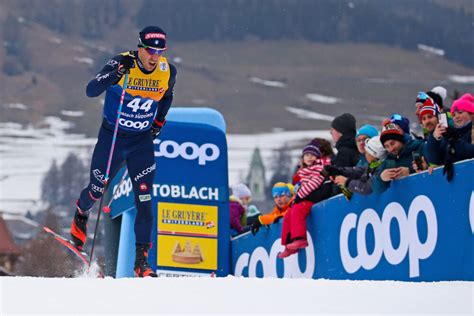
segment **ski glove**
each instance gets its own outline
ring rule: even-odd
[[[155,139],[160,133],[163,127],[166,122],[166,120],[162,122],[158,121],[159,120],[155,120],[153,121],[151,130],[152,138]]]
[[[133,55],[134,54],[130,52],[123,55],[118,67],[117,73],[121,76],[126,73],[130,73],[130,69],[134,67],[135,61],[135,56]]]
[[[251,227],[251,231],[254,236],[256,235],[256,234],[259,230],[262,225],[259,220],[258,218],[256,221],[252,223]]]
[[[342,173],[340,169],[334,166],[330,165],[326,165],[325,167],[324,165],[324,171],[328,174],[326,175],[333,176],[342,175]]]

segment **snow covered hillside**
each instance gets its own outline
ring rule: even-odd
[[[0,277],[0,314],[4,316],[20,314],[24,315],[41,314],[56,315],[73,314],[78,315],[109,314],[132,315],[149,314],[214,315],[253,315],[257,314],[278,315],[307,315],[316,313],[325,315],[350,314],[365,315],[369,314],[414,315],[473,315],[474,285],[468,282],[409,283],[401,282],[349,281],[338,281],[303,279],[253,279],[229,277],[219,278],[98,279],[88,278],[64,279],[30,278],[26,277]]]

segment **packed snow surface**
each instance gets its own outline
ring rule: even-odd
[[[384,281],[338,281],[303,279],[256,279],[228,277],[224,278],[199,277],[193,278],[122,279],[81,277],[73,279],[56,278],[4,277],[0,280],[0,316],[41,314],[56,315],[73,314],[78,315],[105,314],[136,315],[144,314],[201,315],[255,315],[259,314],[276,315],[308,315],[317,313],[325,315],[350,314],[362,315],[377,314],[404,315],[408,314],[425,315],[473,315],[473,306],[474,294],[472,282],[449,282],[419,283]]]

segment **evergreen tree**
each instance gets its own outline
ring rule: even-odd
[[[54,159],[50,168],[43,179],[41,189],[41,196],[42,200],[46,202],[50,205],[58,205],[60,197],[59,194],[59,185],[60,173],[55,160]]]
[[[68,206],[73,205],[75,200],[77,199],[78,195],[87,183],[87,179],[88,173],[82,161],[78,158],[76,154],[70,153],[65,160],[61,166],[60,170],[59,185],[59,202],[61,205]]]
[[[266,189],[268,199],[272,199],[271,193],[271,189],[275,183],[280,182],[291,182],[292,166],[292,162],[290,154],[290,150],[287,144],[284,144],[283,146],[273,151],[272,160],[271,165],[274,172],[268,185],[270,186]]]

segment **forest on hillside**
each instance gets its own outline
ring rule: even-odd
[[[137,1],[115,0],[81,0],[69,1],[53,0],[43,1],[9,0],[12,6],[29,8],[23,12],[25,17],[67,35],[77,35],[92,39],[99,39],[126,19],[130,19],[138,29],[145,25],[158,23],[166,30],[173,30],[173,39],[179,41],[207,40],[220,41],[235,41],[253,38],[266,40],[304,39],[310,41],[328,43],[344,42],[385,44],[415,51],[419,43],[443,49],[447,58],[469,67],[474,67],[474,49],[473,10],[469,8],[469,2],[451,1],[462,5],[447,5],[435,0],[382,0],[378,1],[360,0],[330,0],[324,1],[302,0],[178,0],[147,0]],[[4,32],[5,37],[18,39],[19,34],[11,24],[15,24],[12,17],[5,23]]]

